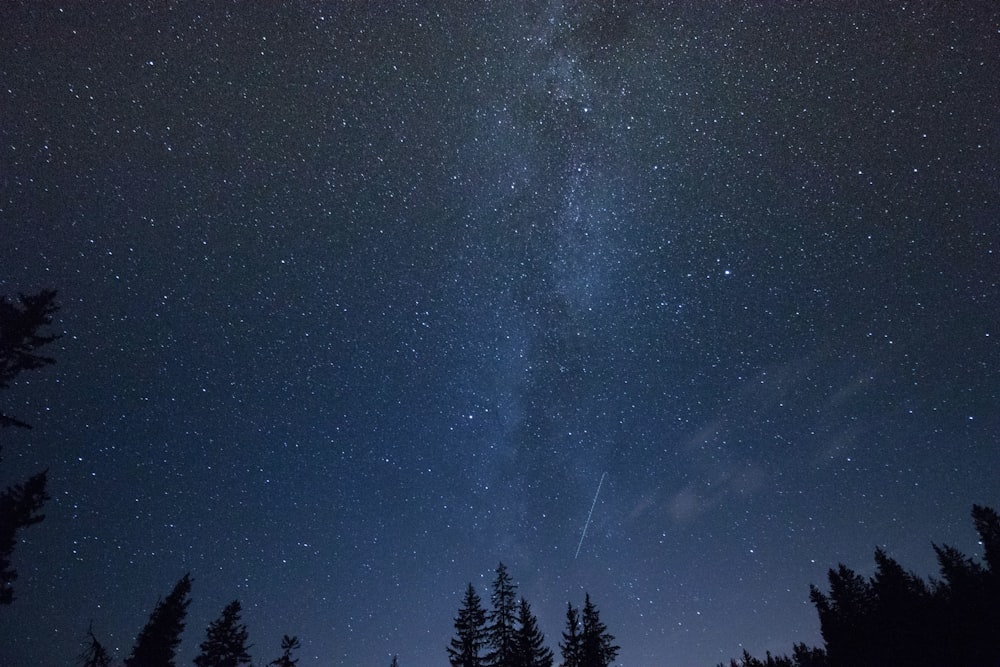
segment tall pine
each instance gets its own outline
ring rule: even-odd
[[[298,658],[292,658],[292,652],[302,647],[296,636],[284,635],[281,644],[283,652],[282,656],[268,663],[268,667],[294,667],[298,662]]]
[[[100,641],[96,638],[91,625],[88,629],[87,634],[86,646],[83,652],[79,657],[78,664],[82,667],[111,667],[112,661],[110,654]]]
[[[145,626],[138,636],[130,656],[125,661],[125,667],[175,667],[175,655],[184,627],[192,581],[188,573],[175,586],[167,598],[158,602]]]
[[[462,606],[454,622],[456,634],[447,648],[448,661],[452,667],[483,667],[482,652],[486,642],[485,634],[486,620],[486,614],[482,606],[481,599],[470,582],[467,587]]]
[[[532,612],[529,604],[526,599],[522,597],[519,603],[517,617],[518,626],[514,634],[514,652],[513,659],[510,664],[514,667],[552,667],[554,659],[553,651],[544,646],[544,636],[538,628],[537,620]]]
[[[566,629],[562,632],[563,641],[559,644],[562,656],[562,660],[561,667],[580,667],[582,659],[582,636],[580,633],[580,622],[579,611],[570,602],[567,606],[566,619]]]
[[[620,649],[619,646],[614,645],[614,636],[608,633],[606,626],[601,622],[598,611],[587,593],[582,615],[581,658],[579,667],[607,667],[614,662]]]
[[[220,616],[208,626],[205,640],[200,644],[200,653],[194,660],[196,667],[235,667],[251,663],[251,658],[248,652],[248,632],[246,626],[241,623],[241,606],[239,600],[234,600],[225,607]]]
[[[20,305],[10,301],[4,296],[0,296],[0,390],[7,389],[22,372],[38,369],[54,363],[54,359],[38,353],[38,349],[56,340],[60,336],[53,334],[42,334],[41,330],[52,323],[52,316],[57,310],[54,290],[44,290],[34,295],[20,295]],[[19,574],[13,566],[13,553],[19,541],[19,531],[40,522],[45,518],[40,512],[49,497],[46,491],[47,470],[36,473],[23,482],[9,486],[0,493],[0,605],[12,603],[15,599],[13,583]],[[0,411],[0,427],[32,428],[28,423]]]
[[[488,667],[511,667],[514,650],[514,635],[517,610],[516,588],[505,566],[501,561],[497,568],[491,596],[492,609],[488,616],[487,637],[488,649],[484,665]]]

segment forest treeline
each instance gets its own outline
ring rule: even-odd
[[[516,587],[502,561],[497,568],[490,599],[492,607],[487,612],[473,586],[469,582],[455,622],[455,635],[446,650],[451,667],[553,667],[555,653],[545,645],[545,639],[526,599],[516,595]],[[614,662],[620,649],[602,621],[597,608],[587,593],[582,611],[568,602],[565,628],[559,646],[562,658],[560,665],[567,667],[606,667]]]
[[[730,661],[729,667],[996,667],[1000,664],[1000,519],[995,509],[974,504],[971,515],[983,549],[983,562],[979,562],[948,545],[934,545],[941,579],[925,579],[907,570],[880,548],[875,550],[875,573],[867,579],[841,563],[828,573],[829,592],[823,592],[815,586],[810,586],[810,599],[818,612],[824,645],[822,649],[796,645],[791,656],[766,656],[762,659],[747,654]]]
[[[755,657],[746,652],[728,663],[733,667],[1000,667],[1000,516],[991,508],[974,504],[971,517],[984,551],[980,562],[947,545],[934,545],[941,577],[924,579],[904,568],[880,548],[875,550],[875,573],[868,579],[842,564],[828,572],[828,592],[811,585],[810,598],[819,615],[823,647],[795,644],[790,655]],[[454,620],[454,636],[442,652],[452,667],[554,667],[557,656],[547,644],[528,601],[520,596],[504,564],[498,564],[487,610],[472,584],[468,584]],[[0,295],[0,390],[7,390],[20,373],[50,366],[54,361],[39,350],[59,337],[45,332],[57,310],[54,290],[46,290],[12,301]],[[47,499],[47,470],[7,486],[0,495],[0,612],[16,600],[14,554],[20,532],[43,521],[42,509]],[[124,667],[175,667],[194,580],[185,574],[155,606],[123,663]],[[619,650],[588,593],[581,608],[568,604],[559,649],[559,667],[607,667],[616,661]],[[252,664],[247,627],[242,621],[240,600],[232,600],[208,626],[194,663],[197,667],[235,667]],[[89,627],[76,663],[85,667],[110,667],[115,660]],[[285,634],[280,643],[281,654],[265,664],[271,667],[292,667],[298,663],[299,638]],[[0,430],[32,428],[26,421],[0,411]],[[395,656],[389,667],[400,667]]]

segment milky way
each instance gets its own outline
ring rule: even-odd
[[[281,634],[299,635],[307,665],[441,665],[467,581],[486,598],[494,567],[503,560],[555,649],[568,601],[579,605],[589,591],[628,665],[714,665],[742,652],[788,652],[793,642],[822,642],[807,592],[839,561],[869,573],[876,545],[922,576],[935,572],[932,541],[979,555],[968,513],[973,503],[1000,506],[998,312],[1000,101],[996,3],[893,3],[845,8],[818,2],[520,2],[510,3],[298,3],[291,6],[7,2],[0,26],[0,293],[59,289],[57,364],[5,392],[3,409],[36,425],[30,433],[4,433],[3,484],[49,467],[52,501],[16,550],[18,600],[0,629],[0,662],[6,665],[68,664],[89,627],[123,659],[154,603],[187,571],[195,580],[181,657],[190,662],[208,622],[238,596],[260,662],[278,656]]]

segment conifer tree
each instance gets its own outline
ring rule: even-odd
[[[130,657],[125,660],[125,667],[175,667],[175,655],[184,627],[192,581],[188,573],[179,580],[167,598],[158,602],[145,626],[138,636]]]
[[[83,667],[110,667],[112,662],[111,657],[107,650],[95,636],[91,625],[88,629],[87,634],[86,646],[83,652],[79,657],[78,663]]]
[[[566,617],[566,628],[562,634],[563,640],[559,645],[561,650],[562,658],[561,667],[580,667],[582,658],[582,637],[580,633],[580,623],[579,612],[577,608],[573,607],[572,603],[568,603]]]
[[[251,663],[251,658],[248,652],[248,632],[246,626],[240,622],[241,605],[238,600],[233,600],[224,609],[219,618],[208,625],[206,638],[200,645],[200,653],[194,660],[196,667],[235,667]]]
[[[829,569],[830,594],[824,594],[814,586],[810,586],[810,599],[818,611],[821,627],[821,633],[826,643],[829,658],[832,664],[849,664],[861,666],[866,664],[873,626],[872,622],[875,600],[871,586],[865,579],[843,564],[839,564],[837,570]]]
[[[39,523],[46,517],[39,512],[49,497],[46,491],[47,470],[31,476],[26,482],[8,487],[0,495],[0,605],[12,603],[15,599],[13,583],[19,575],[13,565],[12,560],[17,541],[17,536],[20,529]]]
[[[1000,578],[1000,515],[992,508],[973,504],[972,514],[974,525],[983,546],[983,559],[986,563],[988,569],[994,577]]]
[[[491,596],[492,609],[488,616],[487,637],[488,650],[484,664],[488,667],[510,667],[513,655],[515,622],[517,610],[516,587],[513,583],[505,565],[501,562],[497,568]]]
[[[587,593],[582,616],[581,655],[580,667],[607,667],[614,662],[621,647],[613,644],[614,636],[607,632],[607,628],[600,620],[598,611]]]
[[[44,327],[52,324],[52,317],[59,307],[55,304],[56,290],[43,290],[33,295],[19,295],[20,305],[10,302],[6,296],[0,296],[0,389],[7,389],[15,378],[24,371],[35,370],[54,363],[54,359],[37,353],[38,349],[58,339],[60,335],[52,334],[44,335],[39,332]],[[0,426],[14,426],[24,428],[32,428],[28,423],[0,412]]]
[[[58,339],[58,335],[42,335],[39,330],[52,323],[52,316],[57,310],[54,290],[44,290],[34,295],[20,295],[20,305],[10,302],[5,296],[0,296],[0,390],[7,389],[20,373],[41,368],[54,363],[54,359],[38,354],[37,349]],[[13,553],[18,542],[18,533],[22,529],[41,522],[44,518],[40,510],[49,497],[46,491],[47,470],[31,476],[24,482],[9,486],[0,493],[0,605],[11,604],[15,599],[13,584],[18,574],[12,563]],[[0,412],[0,427],[14,426],[24,428],[32,428],[28,423]]]
[[[514,653],[511,665],[515,667],[552,667],[554,658],[552,651],[544,645],[544,636],[538,628],[537,619],[531,611],[530,606],[526,599],[522,597],[519,604],[517,618],[518,625],[514,635]]]
[[[454,622],[456,634],[447,648],[447,653],[451,667],[483,667],[484,663],[481,654],[486,642],[485,636],[486,616],[481,600],[470,581],[467,587],[462,606]]]
[[[301,646],[297,637],[293,636],[284,635],[282,640],[281,647],[283,651],[282,656],[268,663],[268,667],[294,667],[298,662],[298,658],[292,659],[292,652]]]

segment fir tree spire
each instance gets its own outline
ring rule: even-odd
[[[488,615],[487,639],[488,651],[484,664],[488,667],[509,667],[513,654],[514,634],[517,602],[516,597],[516,586],[512,581],[505,565],[501,561],[497,568],[491,596],[492,610]]]
[[[184,628],[187,608],[190,603],[189,595],[192,581],[187,573],[175,586],[167,598],[158,602],[145,626],[138,636],[130,656],[125,662],[125,667],[175,667],[175,654]]]
[[[486,615],[483,609],[481,600],[470,581],[467,587],[462,606],[454,622],[456,634],[447,648],[448,659],[452,667],[482,667],[483,663],[481,653],[485,645],[485,635]]]
[[[200,653],[194,660],[196,667],[236,667],[251,663],[251,658],[248,652],[248,633],[245,625],[240,622],[241,606],[239,600],[234,600],[225,607],[220,616],[208,626],[205,639],[200,646]]]
[[[539,629],[537,621],[526,599],[522,597],[519,602],[517,618],[518,626],[514,635],[514,653],[512,663],[513,667],[552,667],[554,659],[553,651],[544,646],[544,636]]]

